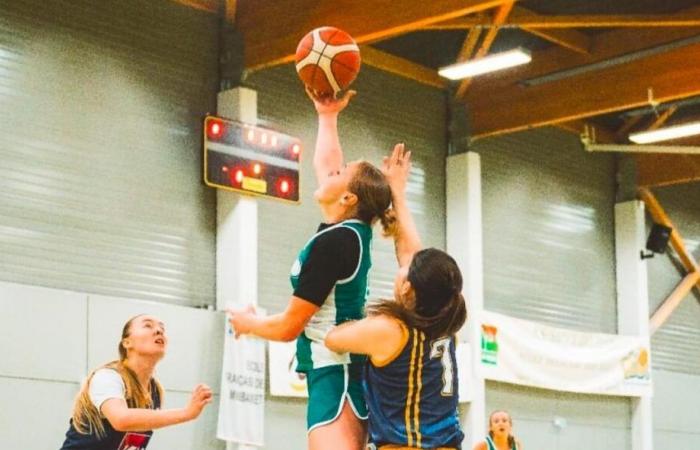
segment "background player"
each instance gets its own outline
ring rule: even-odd
[[[498,410],[491,413],[489,420],[489,431],[485,440],[474,446],[474,450],[523,450],[522,443],[512,435],[512,420],[508,411]]]
[[[212,398],[212,392],[206,385],[200,384],[195,387],[189,403],[185,408],[164,410],[160,409],[163,402],[163,390],[160,384],[153,376],[156,366],[165,354],[168,342],[164,325],[158,318],[148,315],[138,315],[128,320],[122,329],[122,336],[118,346],[119,360],[111,362],[93,371],[86,379],[77,397],[69,427],[61,450],[98,450],[145,449],[152,434],[151,430],[196,419]]]

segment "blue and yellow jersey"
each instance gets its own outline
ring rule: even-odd
[[[457,410],[458,396],[457,366],[455,349],[456,341],[455,336],[446,336],[430,340],[422,331],[409,328],[400,323],[404,331],[405,343],[393,358],[386,361],[370,361],[366,367],[365,385],[366,399],[369,411],[369,424],[370,442],[378,447],[389,444],[420,448],[433,448],[444,447],[459,448],[464,436],[460,427]]]

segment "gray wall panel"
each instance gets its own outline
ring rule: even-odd
[[[549,128],[476,141],[471,149],[481,155],[483,187],[484,285],[485,309],[577,330],[616,333],[616,322],[613,210],[615,191],[615,164],[611,156],[586,154],[574,135]]]
[[[0,376],[0,436],[3,450],[33,450],[58,449],[63,442],[75,396],[79,389],[79,383],[58,382],[30,379],[4,378]]]
[[[662,327],[652,336],[652,363],[655,368],[700,375],[700,291],[697,287],[693,293],[687,296]],[[684,239],[687,248],[696,260],[700,259],[700,182],[662,188],[653,190],[660,203]],[[648,277],[650,308],[652,313],[667,297],[681,280],[684,272],[679,271],[680,264],[674,251],[669,248],[666,255],[660,255],[648,260]]]
[[[87,348],[85,341],[87,330],[87,295],[70,292],[12,284],[0,283],[0,328],[3,332],[3,337],[0,341],[0,376],[27,378],[67,382],[80,382],[86,370]],[[59,357],[47,357],[47,355],[62,355]]]
[[[201,184],[200,120],[203,113],[214,109],[217,66],[216,17],[164,0],[152,2],[25,0],[5,3],[0,23],[0,255],[1,280],[110,295],[195,305],[214,302],[214,195]]]

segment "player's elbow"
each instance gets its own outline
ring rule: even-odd
[[[293,326],[288,326],[284,328],[281,332],[279,337],[281,342],[289,342],[293,341],[302,333],[303,327],[299,327],[291,325]]]

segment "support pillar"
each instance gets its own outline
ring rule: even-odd
[[[448,156],[446,164],[446,222],[447,252],[455,258],[463,274],[464,286],[463,292],[466,300],[469,318],[466,325],[459,334],[460,341],[470,342],[472,363],[470,368],[469,381],[473,394],[472,399],[462,420],[462,426],[466,436],[463,448],[470,449],[483,437],[486,429],[485,382],[478,369],[480,365],[480,329],[475,319],[483,308],[483,257],[481,195],[481,172],[479,155],[473,152],[469,152]]]
[[[645,246],[646,235],[644,205],[641,201],[634,200],[615,204],[615,235],[616,257],[617,301],[618,334],[642,337],[648,347],[650,342],[649,323],[649,308],[647,272],[647,264],[640,256],[640,252]],[[652,401],[651,396],[631,398],[631,432],[632,450],[653,450]]]

